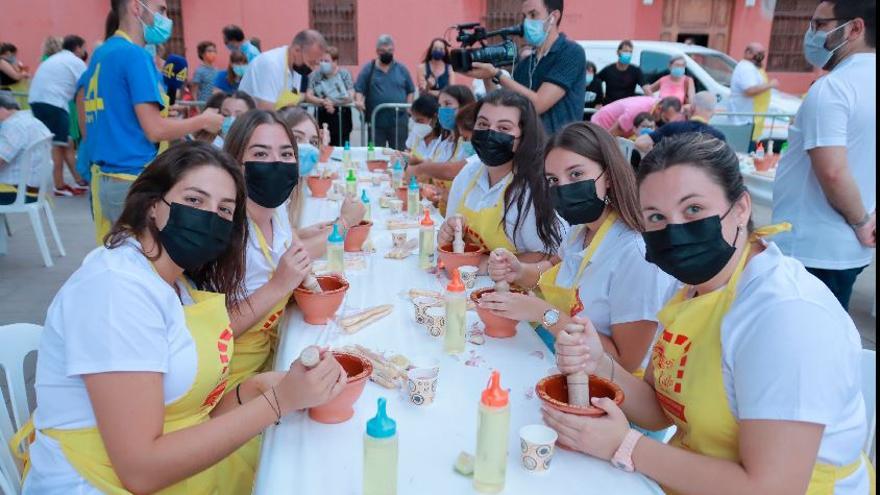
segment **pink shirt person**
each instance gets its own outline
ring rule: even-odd
[[[658,101],[656,98],[649,96],[635,96],[619,100],[604,106],[592,116],[590,121],[609,131],[617,124],[624,135],[629,135],[633,133],[633,122],[635,118],[639,113],[646,112],[651,113]]]
[[[668,97],[677,97],[683,104],[688,103],[687,98],[687,93],[689,78],[686,76],[680,78],[676,81],[671,75],[666,75],[658,80],[660,88],[659,94],[661,99]]]

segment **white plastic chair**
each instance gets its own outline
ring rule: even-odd
[[[874,447],[876,438],[876,352],[873,350],[863,349],[861,362],[862,380],[862,391],[865,403],[868,427],[868,431],[863,449],[869,455],[872,462],[876,464],[875,460],[875,456],[872,452],[872,447]]]
[[[54,265],[49,249],[40,215],[41,211],[45,213],[48,225],[53,237],[60,256],[67,256],[61,240],[54,219],[51,206],[48,201],[48,193],[52,189],[51,160],[49,166],[34,172],[33,175],[39,178],[39,190],[36,201],[31,203],[25,202],[28,179],[32,174],[24,171],[21,175],[18,186],[18,191],[15,201],[9,205],[0,205],[0,216],[17,213],[24,213],[28,214],[42,258],[46,267],[50,267]],[[24,153],[37,153],[41,149],[33,149],[43,146],[45,143],[37,143]],[[50,145],[47,140],[45,145]]]
[[[635,151],[635,144],[632,140],[622,137],[617,137],[618,145],[627,163],[631,162],[633,152]]]
[[[28,404],[24,370],[24,363],[27,356],[38,349],[42,330],[41,326],[32,324],[20,323],[0,327],[0,361],[0,367],[4,372],[9,397],[1,397],[5,394],[0,393],[1,404],[0,413],[0,468],[0,488],[2,492],[11,495],[20,494],[21,466],[7,446],[9,441],[18,429],[29,420],[30,414]],[[7,415],[6,401],[12,404],[12,418]]]

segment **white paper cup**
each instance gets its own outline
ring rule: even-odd
[[[399,199],[393,199],[389,201],[391,213],[395,215],[402,213],[403,209],[403,201]]]
[[[439,366],[432,368],[415,368],[407,372],[407,390],[410,403],[417,406],[428,406],[433,403],[436,395],[439,373]]]
[[[468,289],[472,289],[475,287],[477,274],[480,268],[470,265],[464,265],[459,268],[459,273],[462,280],[467,290]]]
[[[554,453],[556,440],[558,439],[558,434],[552,429],[544,425],[538,424],[523,426],[519,432],[521,443],[521,459],[523,467],[528,471],[536,473],[541,473],[548,470]]]

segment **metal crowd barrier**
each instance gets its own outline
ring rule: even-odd
[[[362,146],[367,146],[367,133],[366,128],[365,115],[357,109],[358,108],[352,103],[341,105],[335,105],[336,109],[335,113],[338,121],[339,138],[339,142],[343,144],[348,141],[350,141],[350,137],[343,136],[343,112],[339,109],[346,108],[350,108],[353,119],[357,119],[357,125],[360,135],[360,142]],[[311,103],[302,102],[299,105],[309,110],[317,123],[319,111],[322,106]],[[353,126],[352,131],[354,133],[355,121],[353,120]]]
[[[729,112],[722,111],[714,113],[714,117],[750,117],[752,121],[753,126],[757,124],[757,119],[759,118],[770,119],[770,123],[769,136],[772,138],[777,121],[783,121],[786,125],[790,125],[795,116],[794,114],[778,113],[766,113],[744,112]],[[766,121],[764,126],[766,129]]]
[[[379,111],[390,109],[395,109],[395,129],[397,128],[399,121],[399,110],[404,109],[409,109],[412,105],[409,103],[383,103],[375,107],[372,113],[370,123],[370,142],[375,143],[375,138],[376,118]],[[395,130],[395,139],[394,148],[397,149],[399,145],[397,132]]]

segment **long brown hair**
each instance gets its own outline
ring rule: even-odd
[[[607,193],[610,200],[610,205],[619,215],[621,220],[631,229],[642,233],[644,229],[640,208],[635,174],[631,165],[626,161],[615,140],[606,130],[591,122],[577,122],[568,125],[551,137],[545,147],[544,158],[554,149],[561,148],[589,159],[599,164],[609,177],[610,185]]]
[[[258,109],[247,112],[236,119],[229,132],[224,142],[224,150],[238,162],[240,167],[243,167],[245,150],[254,132],[260,125],[277,125],[284,129],[285,133],[294,149],[297,164],[299,168],[299,152],[297,143],[290,127],[280,118],[276,112]],[[292,192],[290,199],[289,219],[292,228],[296,228],[299,222],[302,208],[302,204],[304,193],[302,188],[306,178],[300,177],[299,182]]]
[[[125,201],[123,212],[104,239],[105,248],[112,249],[119,247],[129,238],[149,234],[156,242],[158,254],[148,259],[155,261],[162,254],[163,248],[159,240],[159,230],[147,212],[158,202],[187,174],[198,167],[212,166],[224,169],[233,179],[236,190],[236,206],[233,216],[233,228],[229,246],[217,259],[193,271],[184,272],[199,289],[225,294],[227,307],[232,308],[244,299],[245,255],[246,240],[248,235],[245,209],[246,192],[244,179],[240,168],[231,157],[207,143],[192,141],[173,145],[153,161],[132,184]]]

